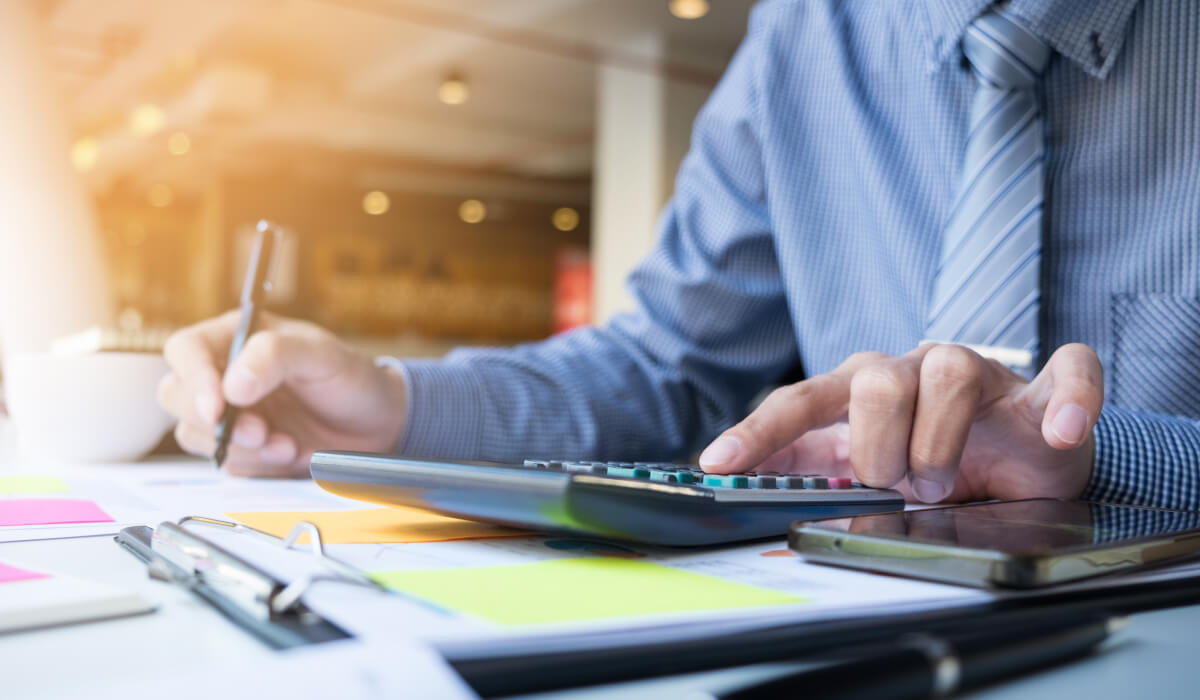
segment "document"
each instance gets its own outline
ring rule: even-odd
[[[434,650],[416,641],[396,633],[387,643],[372,644],[353,640],[325,643],[270,655],[222,669],[218,674],[206,668],[197,668],[194,673],[165,677],[144,666],[130,671],[128,680],[95,689],[89,700],[127,700],[131,698],[160,697],[165,683],[170,689],[171,700],[261,700],[265,698],[327,698],[341,700],[377,700],[381,698],[419,698],[423,700],[462,700],[478,697]]]

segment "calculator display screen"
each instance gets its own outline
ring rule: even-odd
[[[1001,551],[1009,554],[1042,555],[1056,551],[1125,540],[1168,536],[1200,528],[1200,513],[1053,499],[1030,499],[1019,501],[987,503],[860,516],[812,522],[807,526],[891,539],[914,540],[932,544]]]

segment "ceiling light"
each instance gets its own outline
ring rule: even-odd
[[[567,232],[575,230],[578,227],[580,219],[578,211],[569,207],[563,207],[555,210],[552,215],[552,223],[554,227],[560,231]]]
[[[162,109],[156,105],[149,103],[145,103],[134,109],[130,116],[130,127],[135,134],[146,136],[156,133],[164,128],[167,119]]]
[[[668,7],[671,14],[678,18],[688,20],[701,18],[707,14],[710,8],[708,0],[670,0]]]
[[[362,200],[362,205],[363,211],[369,215],[376,216],[384,214],[390,209],[390,199],[387,194],[381,191],[375,190],[366,193]]]
[[[460,105],[464,103],[469,99],[470,93],[468,86],[464,78],[460,75],[453,73],[446,77],[439,87],[438,92],[438,97],[441,102],[448,105]]]
[[[75,142],[71,149],[71,161],[76,170],[80,172],[85,172],[90,170],[97,164],[99,153],[99,145],[94,139],[88,138],[84,138]]]
[[[465,222],[471,224],[476,224],[481,222],[487,217],[487,210],[486,206],[482,201],[475,199],[470,199],[462,202],[459,207],[458,212],[460,219]]]
[[[150,187],[147,194],[147,199],[152,206],[158,208],[164,208],[170,206],[174,198],[174,194],[172,190],[168,185],[161,183],[157,183]]]
[[[170,135],[167,141],[167,149],[170,154],[177,156],[181,156],[185,155],[190,151],[191,143],[189,135],[181,130]]]

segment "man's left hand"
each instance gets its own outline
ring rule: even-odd
[[[853,355],[835,370],[774,391],[751,415],[716,439],[702,454],[699,462],[706,471],[725,474],[747,471],[851,475],[869,487],[896,487],[924,502],[1079,496],[1090,479],[1095,448],[1092,431],[1103,404],[1103,371],[1097,355],[1088,345],[1072,344],[1059,348],[1031,383],[997,362],[958,345],[924,345],[898,358],[870,352]]]

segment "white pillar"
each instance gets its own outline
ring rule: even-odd
[[[596,321],[602,323],[618,312],[632,308],[632,301],[625,289],[625,276],[655,244],[659,214],[672,192],[675,174],[689,144],[692,122],[709,91],[709,87],[671,81],[665,74],[613,65],[601,65],[598,69],[594,173],[592,243]],[[640,55],[663,57],[663,43],[658,40],[630,49]]]
[[[64,113],[56,103],[55,86],[44,52],[43,30],[38,20],[35,0],[5,0],[0,3],[0,131],[0,343],[6,352],[45,349],[53,338],[111,320],[110,301],[96,223],[84,183],[70,165],[69,136]]]

